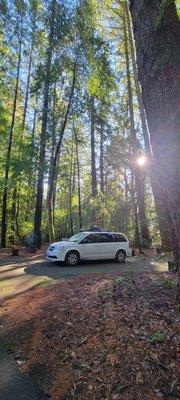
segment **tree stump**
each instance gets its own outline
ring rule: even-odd
[[[12,256],[19,256],[19,249],[15,247],[12,247]]]
[[[35,245],[34,244],[30,244],[26,249],[26,252],[29,253],[33,253],[33,254],[37,253],[37,250]]]

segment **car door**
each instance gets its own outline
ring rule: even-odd
[[[128,254],[129,248],[129,244],[127,239],[126,236],[120,233],[114,233],[115,245],[116,249],[115,250],[115,254],[118,250],[123,249],[125,250],[127,255],[130,255]]]
[[[81,258],[84,259],[94,260],[99,258],[99,248],[100,246],[97,240],[97,233],[91,233],[93,234],[89,234],[79,242],[78,246]]]
[[[98,236],[98,241],[100,245],[100,258],[103,259],[109,259],[114,258],[114,238],[112,233],[99,233]]]

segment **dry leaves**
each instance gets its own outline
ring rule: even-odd
[[[14,355],[21,349],[21,358],[27,362],[22,364],[20,369],[32,375],[46,391],[53,400],[66,400],[77,399],[96,400],[100,399],[147,400],[165,399],[172,400],[178,399],[180,395],[177,377],[177,354],[178,344],[177,319],[174,308],[173,288],[168,288],[157,284],[160,279],[173,279],[167,274],[137,274],[133,278],[127,273],[120,276],[112,274],[85,276],[51,286],[32,290],[28,294],[19,296],[15,299],[6,301],[1,308],[2,319],[1,342],[8,336],[14,344]],[[150,340],[151,336],[155,337],[154,341]]]

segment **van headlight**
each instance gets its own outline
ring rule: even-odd
[[[55,248],[55,246],[51,245],[50,245],[48,249],[48,251],[53,251]]]

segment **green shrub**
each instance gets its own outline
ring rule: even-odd
[[[9,340],[5,341],[7,342],[3,342],[5,343],[3,344],[5,349],[8,353],[12,353],[13,349],[13,342]]]
[[[162,287],[169,289],[173,288],[174,286],[174,282],[172,280],[165,278],[162,279],[158,281],[157,280],[157,284],[156,282],[157,286]]]
[[[160,343],[164,341],[165,340],[165,336],[164,333],[160,332],[161,331],[157,331],[152,335],[150,337],[150,342],[153,343]]]

